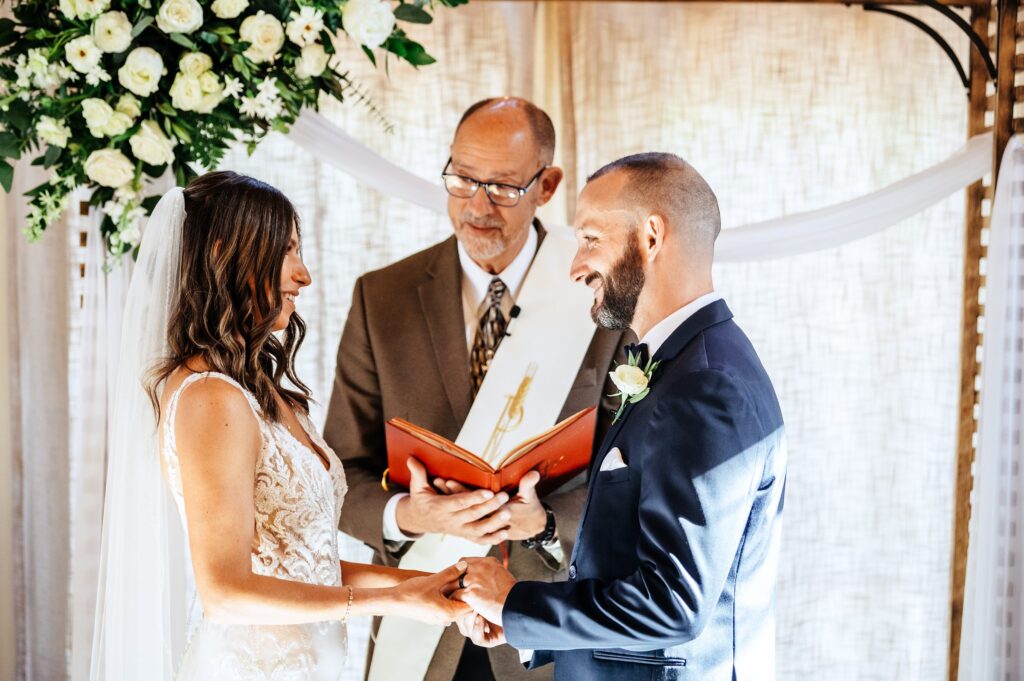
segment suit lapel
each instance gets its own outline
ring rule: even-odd
[[[438,371],[442,378],[445,392],[456,420],[460,424],[464,422],[471,405],[471,385],[469,355],[466,340],[461,288],[461,267],[459,263],[455,237],[450,237],[447,245],[426,270],[427,279],[419,285],[418,290],[421,307],[428,330]]]
[[[661,362],[668,362],[673,359],[695,338],[707,328],[732,318],[732,314],[724,300],[719,299],[702,308],[684,321],[666,340],[654,355],[654,359]],[[628,404],[617,422],[612,425],[602,443],[598,453],[591,465],[589,487],[580,522],[580,530],[584,526],[595,486],[595,478],[599,473],[601,463],[614,444],[636,404]],[[652,398],[660,373],[670,368],[664,365],[655,372],[651,382],[652,392],[645,399]],[[578,539],[574,547],[572,561],[575,559],[582,542]]]

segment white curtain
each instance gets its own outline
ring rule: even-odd
[[[960,681],[1021,681],[1024,677],[1024,469],[1024,445],[1022,441],[1022,402],[1024,398],[1024,204],[1024,137],[1012,137],[1002,158],[991,217],[987,264],[981,403],[971,508],[970,535],[959,672]]]

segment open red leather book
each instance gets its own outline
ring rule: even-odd
[[[515,446],[503,455],[495,467],[490,465],[479,456],[432,432],[399,418],[390,419],[386,424],[386,436],[389,469],[385,474],[385,481],[407,488],[411,478],[405,461],[412,455],[423,463],[431,479],[438,477],[456,481],[471,487],[489,489],[495,492],[517,488],[520,480],[527,472],[536,469],[542,474],[538,488],[542,493],[556,488],[588,466],[592,451],[596,420],[596,407],[590,407],[571,416],[545,431]]]

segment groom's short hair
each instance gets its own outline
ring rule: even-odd
[[[482,109],[495,106],[504,102],[521,110],[526,117],[532,135],[537,145],[539,154],[545,163],[551,163],[554,155],[556,140],[555,130],[551,119],[547,113],[528,100],[518,97],[492,97],[477,102],[470,106],[463,114],[455,130],[455,136],[467,120],[475,113]]]
[[[604,166],[587,178],[587,183],[614,172],[625,172],[627,181],[619,196],[631,206],[662,215],[673,226],[685,231],[684,239],[694,246],[712,246],[721,229],[721,220],[718,202],[714,193],[702,176],[687,162],[675,154],[663,152],[646,152],[623,157]]]

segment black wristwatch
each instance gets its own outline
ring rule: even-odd
[[[530,549],[534,549],[540,547],[549,542],[555,537],[556,527],[555,515],[551,508],[546,504],[541,503],[546,513],[546,523],[544,528],[541,533],[531,538],[521,541],[521,545],[525,548]]]

